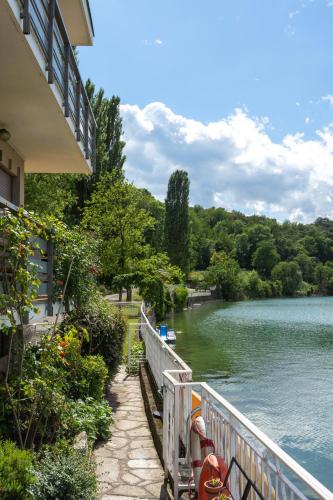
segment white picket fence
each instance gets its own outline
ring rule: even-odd
[[[141,312],[141,333],[145,344],[146,358],[158,387],[163,389],[163,452],[165,476],[171,476],[174,487],[174,498],[178,498],[181,491],[188,488],[188,479],[190,474],[189,433],[191,418],[193,389],[201,394],[201,412],[206,424],[207,436],[214,441],[217,453],[223,456],[228,466],[234,457],[256,486],[263,498],[271,500],[303,500],[310,499],[333,500],[333,494],[286,453],[233,406],[206,383],[192,382],[192,371],[176,353],[168,347],[151,325],[142,305]],[[242,500],[246,482],[244,476],[237,467],[232,467],[229,480],[232,495],[235,500]],[[259,500],[259,496],[252,488],[248,496],[249,500]],[[185,457],[182,452],[185,447]]]

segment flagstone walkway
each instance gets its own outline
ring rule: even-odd
[[[134,498],[147,499],[168,499],[164,485],[164,473],[155,449],[146,416],[138,377],[128,377],[124,367],[121,367],[111,386],[110,403],[114,411],[114,422],[112,426],[112,436],[108,441],[97,446],[94,453],[97,464],[97,471],[100,488],[100,500],[129,500]]]

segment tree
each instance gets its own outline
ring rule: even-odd
[[[301,251],[295,258],[294,260],[298,263],[302,272],[303,279],[307,282],[309,283],[313,283],[314,281],[314,270],[316,266],[316,260],[314,257],[310,257],[305,251]]]
[[[240,282],[239,275],[240,269],[237,261],[222,253],[214,253],[211,260],[211,265],[208,269],[207,273],[208,281],[211,285],[216,285],[217,293],[218,298],[223,298],[227,300],[237,298],[240,288]]]
[[[280,262],[273,268],[272,272],[272,276],[273,280],[277,281],[281,281],[282,285],[283,295],[293,295],[298,289],[302,283],[302,274],[299,266],[297,262],[292,261],[290,262]]]
[[[94,232],[101,242],[100,252],[102,271],[105,279],[111,283],[114,277],[131,273],[136,271],[137,262],[141,259],[146,257],[149,251],[149,247],[145,241],[144,235],[146,230],[154,227],[155,222],[148,212],[140,207],[141,199],[141,192],[128,182],[117,177],[117,173],[106,173],[101,177],[84,211],[83,224],[86,228]],[[119,290],[120,300],[122,299],[122,286]]]
[[[154,198],[154,196],[146,189],[140,189],[141,197],[140,206],[150,214],[150,216],[154,218],[156,222],[153,228],[147,228],[145,231],[145,241],[156,251],[160,253],[163,249],[164,222],[165,218],[165,208],[164,203]]]
[[[275,265],[279,262],[280,258],[278,254],[274,243],[270,240],[266,240],[261,242],[254,253],[252,258],[252,262],[253,266],[259,273],[261,277],[265,278],[269,278],[272,270]]]
[[[333,267],[327,264],[326,265],[322,264],[318,264],[316,267],[314,272],[315,280],[318,285],[318,292],[321,294],[327,294],[327,293],[331,295],[333,292]]]
[[[171,175],[168,186],[167,197],[165,201],[165,247],[169,256],[171,263],[179,267],[187,275],[189,271],[190,257],[190,237],[189,214],[189,181],[187,172],[181,170],[177,170]]]
[[[59,219],[71,222],[70,214],[77,201],[77,198],[75,186],[77,181],[77,176],[72,174],[27,174],[25,177],[25,206],[27,210],[32,211],[41,215],[53,215]]]
[[[159,253],[141,261],[138,264],[138,274],[140,275],[139,284],[140,293],[146,302],[153,307],[158,321],[163,320],[167,311],[172,306],[169,288],[170,289],[174,285],[183,283],[184,277],[181,271],[178,267],[171,265],[168,256],[162,253]]]
[[[114,179],[122,179],[124,176],[123,168],[126,160],[124,153],[124,149],[126,144],[122,139],[123,134],[122,121],[120,114],[120,97],[114,96],[110,99],[106,98],[102,88],[96,94],[94,85],[89,79],[86,84],[87,93],[93,110],[97,125],[96,138],[96,166],[94,174],[90,177],[85,176],[81,176],[77,183],[78,205],[77,217],[80,218],[85,203],[91,196],[95,186],[103,174],[112,172],[114,175]]]

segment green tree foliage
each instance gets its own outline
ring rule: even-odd
[[[217,295],[219,298],[223,298],[227,300],[234,299],[239,295],[240,289],[240,281],[239,274],[240,270],[238,262],[234,259],[222,253],[214,253],[211,260],[211,264],[208,270],[208,280],[211,285],[215,285],[217,290]]]
[[[275,265],[279,262],[280,258],[277,252],[274,242],[271,240],[265,240],[260,242],[255,251],[252,258],[252,262],[253,266],[259,273],[261,277],[265,278],[269,278],[272,270]]]
[[[315,277],[315,280],[318,285],[318,292],[321,294],[326,294],[333,295],[333,266],[329,264],[318,264],[315,269],[314,273]]]
[[[167,196],[165,202],[165,247],[169,256],[171,263],[177,266],[186,274],[189,272],[190,260],[190,235],[189,212],[189,180],[186,171],[177,170],[171,176],[169,180]]]
[[[186,305],[186,304],[188,296],[188,291],[186,287],[182,286],[177,286],[179,287],[175,287],[173,294],[174,308],[176,312],[181,312]]]
[[[131,184],[123,179],[119,179],[116,173],[108,173],[103,175],[98,183],[90,201],[87,206],[84,213],[83,226],[93,232],[100,242],[100,255],[103,278],[111,282],[115,276],[127,274],[136,270],[138,261],[148,255],[149,248],[145,240],[145,232],[154,227],[155,221],[145,209],[141,208],[142,197],[140,192]]]
[[[139,189],[140,197],[140,207],[146,211],[155,221],[154,227],[149,227],[145,228],[145,240],[151,247],[154,251],[159,252],[163,251],[164,226],[165,216],[165,205],[160,201],[155,199],[149,191],[145,189]]]
[[[71,216],[77,201],[76,189],[75,188],[78,176],[71,174],[26,174],[25,179],[25,208],[40,215],[52,215],[67,222],[72,222]]]
[[[267,296],[278,296],[282,293],[280,280],[272,280],[271,271],[279,261],[297,263],[300,269],[304,283],[292,292],[296,294],[315,293],[330,293],[329,276],[329,270],[320,268],[315,272],[318,265],[331,265],[333,258],[332,250],[333,244],[333,222],[326,218],[318,219],[314,224],[301,224],[287,221],[279,224],[276,220],[261,216],[246,216],[238,212],[229,212],[223,209],[211,208],[205,209],[199,206],[190,207],[191,235],[191,270],[207,270],[213,251],[223,252],[232,258],[236,259],[242,270],[257,271],[262,282],[257,290],[258,296],[263,296],[263,287]],[[245,287],[247,291],[243,291],[244,296],[253,296],[254,292],[248,291],[248,282]],[[242,274],[242,283],[248,281],[247,275]]]
[[[293,295],[302,284],[302,274],[299,266],[297,262],[290,261],[292,262],[280,262],[273,268],[272,273],[272,277],[273,279],[282,283],[282,289],[284,295]]]
[[[105,173],[113,173],[113,179],[124,179],[124,173],[123,169],[126,159],[124,153],[125,143],[122,139],[123,134],[122,121],[120,114],[120,97],[114,96],[110,99],[106,97],[103,88],[96,92],[94,84],[89,79],[86,84],[87,93],[93,110],[97,125],[96,146],[96,165],[94,174],[89,177],[85,176],[81,176],[76,185],[78,198],[77,217],[80,218],[85,204],[91,197],[96,185]]]
[[[123,342],[127,329],[127,325],[122,315],[112,304],[96,295],[80,309],[75,309],[69,312],[66,316],[63,323],[63,327],[67,327],[70,325],[74,325],[79,329],[85,328],[89,333],[89,340],[82,343],[82,352],[86,355],[102,355],[108,367],[110,373],[115,373],[121,360]]]
[[[139,290],[146,303],[153,307],[158,321],[164,319],[166,313],[172,306],[170,291],[175,284],[183,284],[184,276],[179,268],[170,264],[169,258],[164,253],[152,255],[152,256],[139,262],[138,267],[138,273],[140,277],[139,282]]]
[[[102,174],[109,172],[115,172],[117,177],[123,177],[123,169],[126,158],[124,151],[125,143],[122,139],[123,134],[122,121],[120,114],[120,98],[117,96],[112,96],[110,99],[106,97],[103,88],[96,92],[94,85],[89,79],[86,84],[87,91],[95,117],[97,125],[96,168],[95,181],[97,182]]]
[[[14,443],[10,441],[0,441],[0,498],[3,500],[29,500],[34,498],[28,492],[35,480],[32,470],[33,460],[32,452],[18,449]]]

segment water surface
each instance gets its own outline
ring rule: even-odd
[[[183,332],[177,335],[177,352],[193,369],[195,379],[205,381],[225,397],[282,447],[288,453],[329,488],[333,491],[333,297],[318,298],[276,299],[223,304],[213,302],[174,316],[174,327]]]

